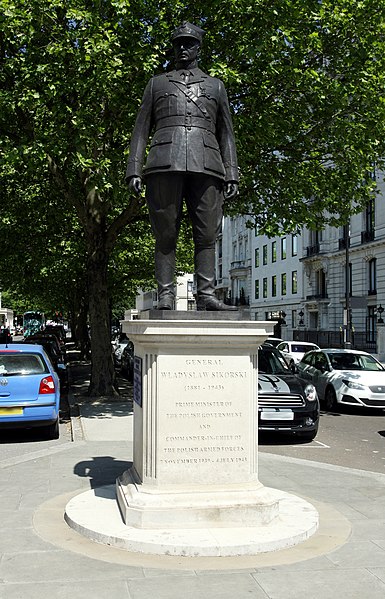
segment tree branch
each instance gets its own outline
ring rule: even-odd
[[[130,202],[126,209],[112,222],[107,231],[106,240],[106,247],[107,251],[111,251],[120,233],[124,228],[128,224],[133,221],[139,212],[143,204],[143,197],[132,196]]]

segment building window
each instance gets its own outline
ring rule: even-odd
[[[259,299],[259,295],[260,291],[259,290],[259,280],[255,280],[255,299]]]
[[[232,253],[232,257],[233,261],[236,261],[237,259],[237,244],[235,243],[233,244]]]
[[[263,265],[267,265],[267,261],[268,251],[267,245],[264,245],[263,248]]]
[[[323,269],[319,269],[321,270],[316,271],[316,295],[322,298],[326,298],[326,277],[325,273]]]
[[[259,248],[256,248],[255,251],[255,267],[258,268],[259,266],[259,259],[260,261],[259,254]]]
[[[366,215],[365,213],[366,221],[366,231],[369,232],[373,232],[375,228],[375,200],[371,199],[368,203],[366,207]]]
[[[376,342],[377,330],[377,320],[375,311],[377,307],[373,306],[368,306],[368,312],[366,326],[366,341],[370,343]]]
[[[368,294],[372,295],[376,294],[376,258],[374,258],[370,260],[368,264],[369,270],[368,269],[369,275],[369,285]]]
[[[277,276],[275,275],[273,276],[272,277],[272,297],[276,297],[277,293]]]
[[[292,271],[292,286],[291,284],[292,289],[291,290],[292,294],[296,294],[298,289],[298,282],[297,275],[297,271]]]
[[[281,258],[282,260],[286,259],[287,247],[287,242],[286,237],[282,238],[281,239]]]
[[[263,281],[263,298],[267,298],[268,282],[267,278],[264,278]]]
[[[272,252],[272,262],[275,263],[277,259],[277,245],[276,241],[273,241],[272,244],[271,248]]]
[[[287,278],[286,273],[282,273],[281,276],[281,295],[286,295],[287,291]]]
[[[218,257],[219,259],[222,258],[222,238],[219,238],[217,244]]]
[[[298,252],[298,240],[297,235],[292,235],[292,256],[296,256]]]
[[[297,326],[297,310],[292,310],[292,328],[296,328]]]

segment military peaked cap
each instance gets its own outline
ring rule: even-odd
[[[183,37],[191,37],[197,39],[201,44],[204,34],[204,30],[197,26],[186,21],[184,21],[172,34],[172,41],[178,38]]]

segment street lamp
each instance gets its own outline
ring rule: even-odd
[[[302,310],[298,313],[300,317],[299,326],[303,326],[304,325],[304,321],[303,319],[304,313],[302,309],[300,309]]]
[[[345,332],[344,347],[348,349],[352,348],[351,337],[351,332],[352,328],[351,324],[351,314],[350,295],[351,291],[350,276],[350,259],[349,255],[350,225],[350,218],[344,228],[345,246],[345,311],[344,326]]]
[[[378,315],[379,313],[379,318],[377,319],[377,323],[380,324],[384,324],[384,319],[383,321],[382,315],[384,311],[384,309],[381,304],[377,307],[376,311]]]

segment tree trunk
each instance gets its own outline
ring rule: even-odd
[[[92,396],[110,396],[119,395],[115,385],[116,379],[113,361],[111,340],[110,313],[107,279],[107,269],[109,256],[105,246],[103,233],[99,227],[95,227],[93,234],[89,236],[89,248],[87,273],[88,279],[89,305],[89,311],[91,330],[91,379],[88,394]]]
[[[87,302],[83,299],[80,303],[75,315],[76,320],[75,323],[75,341],[76,347],[80,348],[80,354],[82,359],[86,360],[89,358],[90,350],[90,340],[88,328],[87,324],[88,308]]]

